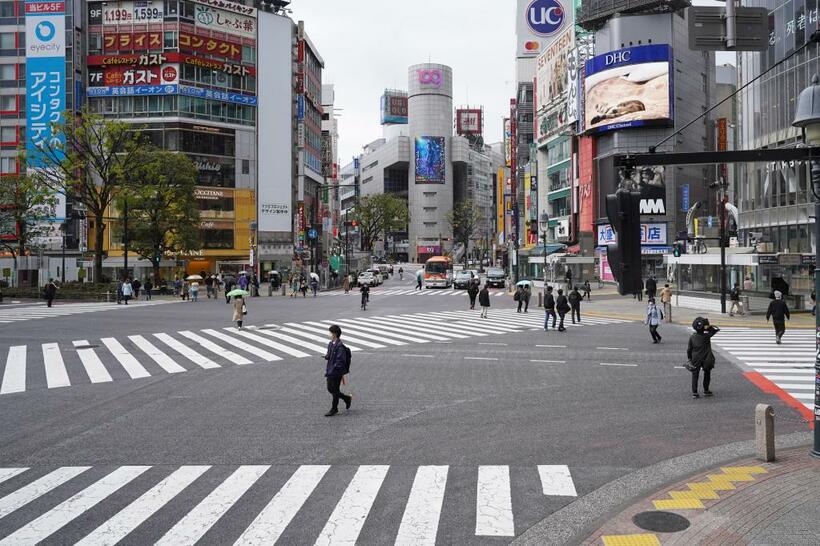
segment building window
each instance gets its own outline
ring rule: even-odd
[[[256,63],[256,51],[255,47],[249,46],[242,46],[242,61],[248,63]]]
[[[16,70],[16,64],[2,64],[0,67],[0,80],[5,81],[16,81],[17,77]]]
[[[92,33],[88,35],[88,48],[90,54],[98,54],[102,52],[102,34],[98,33]]]
[[[234,247],[234,232],[230,229],[222,229],[220,230],[200,230],[202,249],[229,249]]]
[[[17,167],[16,158],[12,157],[2,157],[0,160],[0,173],[4,174],[17,173]]]
[[[16,49],[15,33],[8,32],[0,33],[0,50],[12,50]]]
[[[7,143],[15,143],[17,140],[17,132],[16,127],[2,127],[0,130],[0,142]]]
[[[0,98],[0,111],[5,112],[14,112],[17,110],[16,99],[16,95],[2,95]]]
[[[2,1],[0,4],[0,18],[15,18],[14,2],[12,1]]]
[[[178,47],[177,42],[177,33],[172,31],[164,32],[164,48],[169,49],[175,49]]]
[[[246,175],[250,174],[250,160],[246,159],[242,159],[242,175]]]

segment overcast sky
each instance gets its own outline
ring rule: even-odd
[[[514,64],[515,48],[514,25],[514,3],[510,0],[355,0],[348,2],[337,0],[293,0],[291,6],[293,20],[304,20],[306,31],[326,62],[322,82],[335,84],[336,106],[343,109],[339,122],[339,160],[341,165],[347,164],[363,145],[381,137],[379,101],[385,88],[407,89],[407,67],[413,64],[430,61],[452,66],[454,74],[454,105],[483,105],[485,110],[485,141],[491,143],[501,140],[504,109],[509,113],[509,98],[514,96]]]

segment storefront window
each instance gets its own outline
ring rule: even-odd
[[[218,229],[216,230],[200,230],[200,234],[201,244],[203,249],[229,249],[234,247],[234,232],[230,229]]]

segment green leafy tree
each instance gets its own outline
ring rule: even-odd
[[[473,236],[482,218],[480,210],[474,204],[471,200],[465,200],[455,205],[451,211],[447,213],[446,218],[453,231],[454,241],[462,244],[464,248],[463,258],[466,265],[468,253],[469,243]]]
[[[58,200],[55,194],[40,178],[21,173],[0,177],[0,225],[3,233],[16,233],[16,255],[21,256],[34,246],[37,238],[47,235],[50,230],[49,220],[53,219],[55,215],[55,210]]]
[[[36,158],[27,157],[29,167],[40,167],[32,171],[39,182],[56,193],[71,195],[86,207],[88,215],[93,223],[94,267],[94,280],[99,283],[102,279],[103,244],[106,214],[116,195],[118,188],[124,186],[138,168],[146,140],[130,123],[104,118],[86,110],[78,114],[65,113],[61,121],[51,125],[51,133],[64,137],[64,144],[57,138],[45,139]]]
[[[381,236],[387,233],[405,229],[409,221],[409,209],[405,200],[392,194],[387,193],[370,195],[360,198],[355,207],[352,218],[358,222],[362,244],[362,249],[372,251],[375,243]]]
[[[114,204],[118,211],[124,211],[127,201],[129,249],[152,263],[154,281],[157,285],[161,282],[160,263],[163,256],[198,249],[200,245],[198,229],[200,218],[197,202],[194,196],[197,174],[197,169],[188,156],[161,150],[146,150],[137,155],[137,167],[130,175],[127,183],[119,191]]]

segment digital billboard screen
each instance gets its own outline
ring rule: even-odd
[[[445,183],[445,137],[439,137],[424,136],[415,138],[415,183]]]
[[[673,82],[671,74],[672,51],[669,45],[644,45],[617,50],[596,56],[585,63],[584,104],[585,130],[594,132],[651,125],[668,125],[673,119]]]

